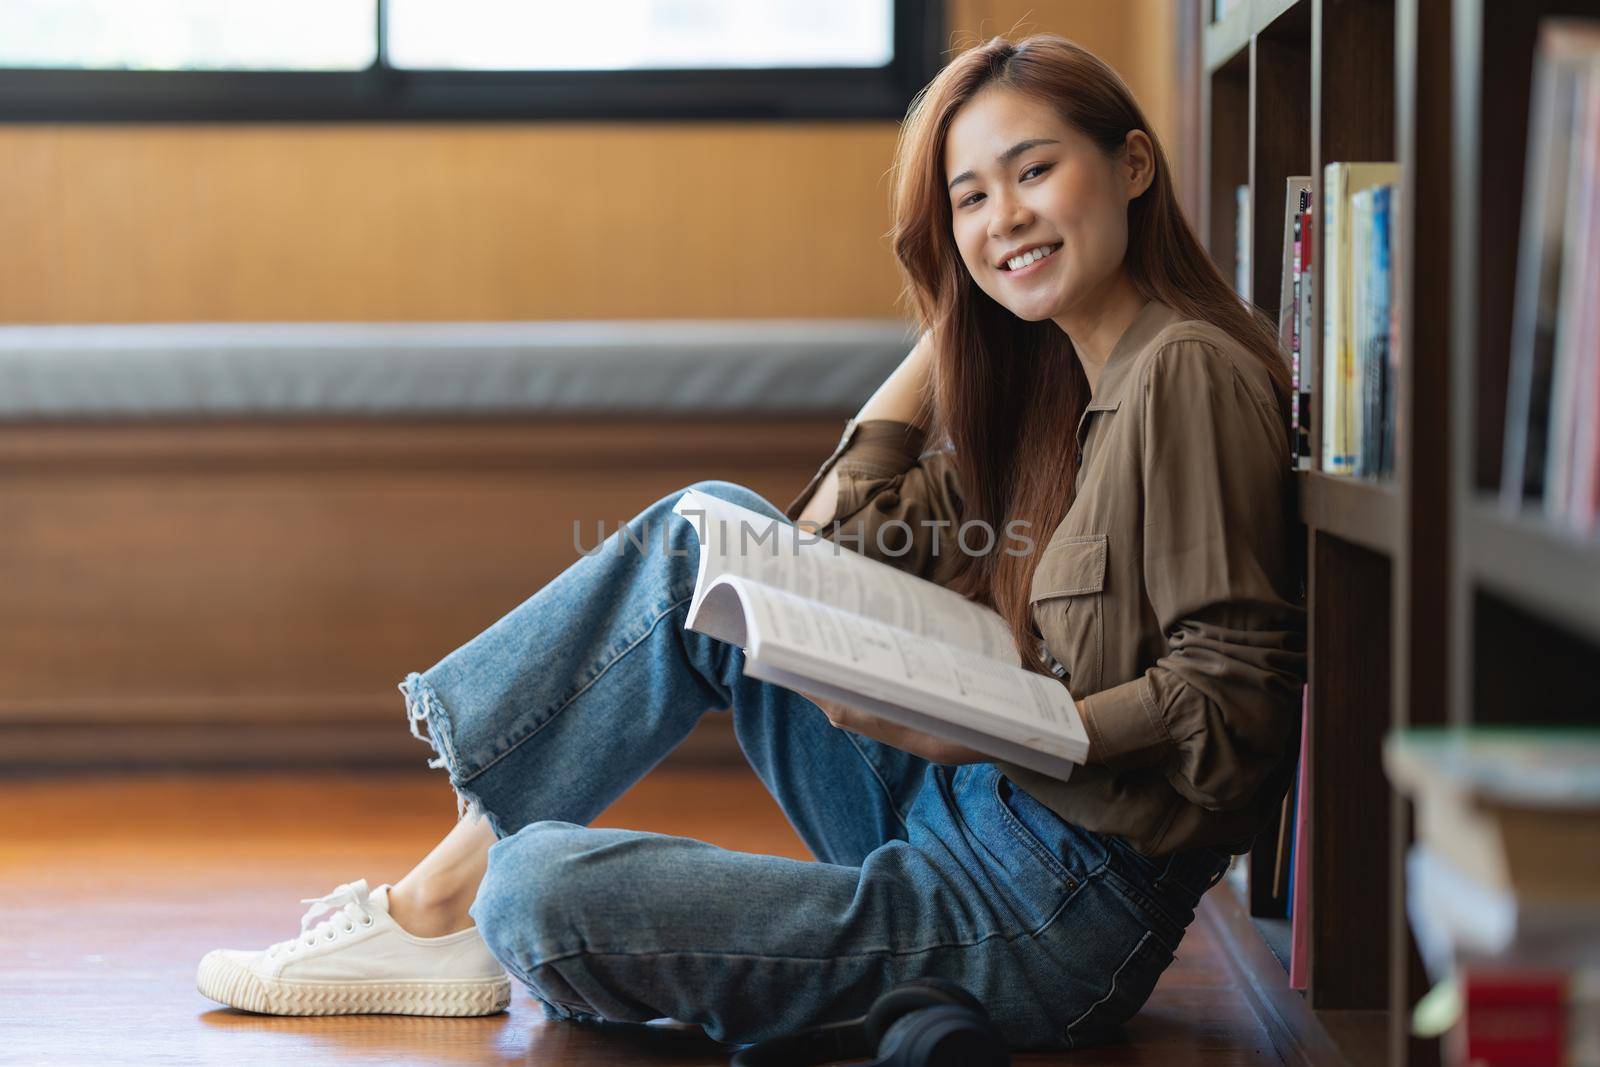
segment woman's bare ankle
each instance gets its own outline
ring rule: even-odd
[[[415,867],[390,888],[391,915],[402,929],[422,937],[444,936],[476,925],[468,912],[485,874],[488,851],[497,838],[485,817],[472,820],[462,819]]]
[[[428,893],[406,885],[404,880],[391,886],[388,895],[390,917],[406,932],[418,937],[440,937],[472,927],[475,923],[468,911],[474,897],[457,894]]]

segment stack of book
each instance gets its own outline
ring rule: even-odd
[[[1322,314],[1322,468],[1327,473],[1375,477],[1393,473],[1395,432],[1395,398],[1399,359],[1393,298],[1394,243],[1399,233],[1398,166],[1391,162],[1363,163],[1334,162],[1325,165],[1323,177],[1323,218],[1324,282]]]
[[[1600,729],[1426,728],[1395,731],[1385,740],[1384,765],[1391,780],[1416,806],[1417,841],[1406,858],[1407,911],[1417,945],[1435,987],[1418,1006],[1412,1029],[1420,1035],[1443,1035],[1447,1063],[1476,1067],[1591,1067],[1600,1066]]]
[[[1600,290],[1600,22],[1553,19],[1542,24],[1535,65],[1510,361],[1501,486],[1503,503],[1514,512],[1535,508],[1555,523],[1591,535],[1600,519],[1600,306],[1594,297]]]

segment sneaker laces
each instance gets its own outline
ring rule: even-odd
[[[365,879],[360,879],[351,883],[341,884],[328,894],[318,898],[302,898],[300,902],[311,906],[302,917],[300,935],[271,945],[269,955],[277,955],[280,950],[293,951],[299,946],[312,947],[321,936],[331,940],[335,937],[334,927],[347,928],[358,922],[363,925],[370,925],[373,917],[368,909],[369,890]]]

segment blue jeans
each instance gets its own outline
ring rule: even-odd
[[[793,691],[744,676],[742,650],[683,628],[697,570],[698,541],[690,521],[671,513],[675,492],[631,519],[628,537],[615,535],[433,668],[402,681],[413,732],[432,745],[467,815],[484,813],[497,839],[471,913],[491,951],[555,1019],[646,1022],[660,1017],[698,1025],[714,1040],[741,1043],[864,1014],[880,994],[899,982],[933,974],[953,979],[981,999],[1012,1048],[1069,1048],[1094,1043],[1140,1007],[1173,957],[1200,896],[1226,870],[1227,854],[1205,848],[1150,861],[1119,841],[1067,823],[986,763],[942,766],[833,726],[818,707]],[[729,711],[740,748],[819,863],[738,852],[679,836],[586,825],[675,748],[706,711]],[[694,487],[775,517],[782,512],[747,488],[713,480]]]

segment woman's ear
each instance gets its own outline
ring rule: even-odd
[[[1154,179],[1155,157],[1153,143],[1143,130],[1133,129],[1126,134],[1120,166],[1122,174],[1127,181],[1127,199],[1131,201],[1148,189]]]

